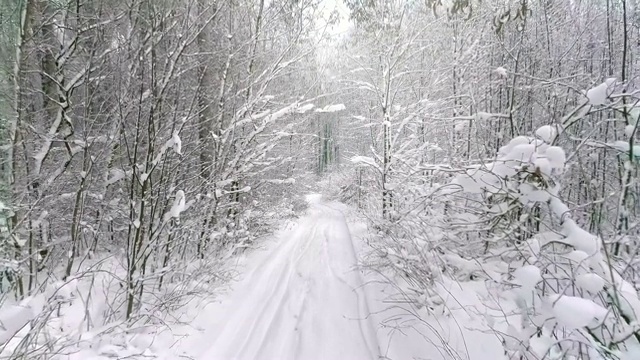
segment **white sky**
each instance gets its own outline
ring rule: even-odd
[[[316,53],[318,61],[325,77],[330,78],[334,76],[333,71],[328,69],[335,65],[336,52],[340,51],[336,46],[349,30],[352,25],[349,19],[350,12],[348,8],[343,2],[343,0],[322,0],[320,3],[317,27],[319,36],[322,32],[326,37],[320,43]],[[336,24],[329,26],[325,29],[325,25],[333,11],[337,11],[339,15],[339,20]]]
[[[340,15],[340,20],[337,24],[332,26],[326,30],[332,35],[338,35],[344,33],[348,30],[350,26],[349,17],[349,10],[345,4],[340,0],[323,0],[321,4],[321,11],[325,20],[328,20],[329,16],[332,11],[337,10]]]

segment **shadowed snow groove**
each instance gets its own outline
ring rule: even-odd
[[[255,259],[242,280],[237,284],[228,304],[230,310],[213,341],[211,347],[199,357],[203,360],[294,360],[363,360],[380,358],[374,326],[369,319],[369,309],[360,274],[355,268],[357,258],[345,217],[339,210],[322,201],[319,196],[309,196],[310,207],[306,216],[302,218],[292,230],[282,234],[272,248],[267,250],[260,259]]]

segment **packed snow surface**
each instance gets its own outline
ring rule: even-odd
[[[371,320],[360,274],[356,267],[356,255],[347,223],[341,212],[324,203],[319,195],[307,196],[310,208],[308,213],[286,237],[282,237],[274,248],[262,254],[262,258],[252,262],[245,276],[236,286],[229,300],[230,310],[220,324],[209,349],[204,351],[198,359],[209,360],[306,359],[378,359],[379,355],[375,329]]]

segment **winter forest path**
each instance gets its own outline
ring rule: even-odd
[[[345,216],[336,206],[322,201],[319,195],[308,196],[310,206],[308,212],[290,229],[283,231],[267,249],[250,255],[247,268],[228,299],[221,304],[216,304],[221,317],[207,326],[203,335],[210,340],[197,358],[211,360],[274,360],[303,359],[307,360],[336,359],[379,359],[379,348],[360,271],[356,269],[357,258],[356,251]]]
[[[261,249],[253,250],[240,260],[238,281],[229,285],[231,291],[220,299],[193,310],[196,318],[188,325],[189,331],[173,329],[174,336],[183,333],[180,340],[172,344],[168,341],[160,340],[172,348],[170,359],[227,360],[402,360],[418,359],[441,360],[505,360],[499,340],[486,329],[476,313],[481,301],[477,295],[484,287],[483,282],[473,282],[462,285],[455,281],[444,280],[433,289],[440,294],[446,314],[441,311],[428,314],[425,308],[415,309],[406,293],[410,285],[397,278],[390,279],[380,273],[362,271],[359,260],[372,250],[364,239],[370,234],[367,226],[353,210],[343,204],[324,201],[320,195],[308,196],[309,208],[295,223],[288,223],[272,237],[260,242]]]

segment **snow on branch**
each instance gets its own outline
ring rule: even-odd
[[[315,112],[320,113],[329,113],[341,111],[345,110],[346,108],[344,104],[335,104],[333,105],[329,105],[322,108],[316,109]]]
[[[357,165],[365,166],[369,166],[374,168],[379,171],[381,171],[380,167],[373,158],[365,156],[355,156],[351,158],[351,162]]]

